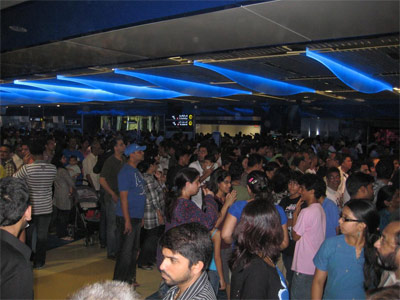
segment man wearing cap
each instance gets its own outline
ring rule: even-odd
[[[115,267],[113,280],[117,280],[126,282],[130,284],[136,284],[136,261],[140,243],[140,232],[146,199],[145,188],[145,181],[136,166],[144,159],[144,151],[146,147],[135,144],[131,144],[125,149],[124,154],[129,157],[127,163],[123,166],[118,175],[118,186],[120,194],[120,198],[117,203],[116,212],[117,231],[121,238]]]

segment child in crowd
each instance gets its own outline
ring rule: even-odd
[[[81,176],[81,170],[78,164],[78,160],[76,156],[72,155],[71,157],[70,155],[69,163],[66,167],[70,175],[73,179],[75,181],[80,174]]]

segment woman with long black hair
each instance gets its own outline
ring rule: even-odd
[[[167,196],[165,216],[166,216],[166,226],[165,231],[182,224],[193,222],[198,222],[205,226],[210,230],[213,228],[216,222],[218,215],[217,205],[214,199],[214,194],[208,188],[202,188],[205,195],[203,199],[203,209],[200,209],[191,199],[192,196],[197,194],[200,188],[200,184],[199,180],[200,176],[199,172],[193,168],[183,168],[176,174],[172,191]]]
[[[283,232],[278,212],[271,202],[259,200],[255,200],[247,204],[244,209],[239,223],[235,230],[234,235],[236,242],[236,248],[231,261],[232,274],[231,285],[231,299],[289,299],[289,294],[284,277],[276,266],[280,253],[281,246],[283,239]]]

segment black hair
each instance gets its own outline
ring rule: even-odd
[[[379,238],[378,229],[380,222],[380,217],[378,212],[372,202],[364,199],[352,199],[345,204],[351,211],[357,220],[362,221],[366,226],[364,233],[365,242],[364,247],[364,256],[365,260],[364,267],[364,275],[365,279],[364,284],[364,288],[368,289],[372,287],[376,287],[378,285],[380,278],[379,270],[376,267],[375,260],[376,262],[376,254],[374,244],[377,240]]]
[[[147,172],[151,165],[152,165],[157,161],[153,158],[151,157],[142,161],[137,165],[137,169],[142,173],[143,173]]]
[[[185,155],[189,155],[190,157],[191,153],[189,150],[188,150],[184,148],[180,148],[176,149],[175,153],[175,157],[178,162],[179,160],[179,158]]]
[[[393,186],[384,186],[378,190],[376,206],[378,211],[382,210],[382,209],[386,208],[385,201],[391,202],[396,190]]]
[[[279,193],[283,192],[288,189],[288,184],[290,176],[290,168],[285,167],[281,167],[275,172],[273,177],[271,181],[272,188],[275,193]]]
[[[250,154],[248,158],[248,164],[247,164],[249,168],[254,166],[258,164],[262,164],[263,162],[263,157],[261,155],[254,153],[252,154]]]
[[[314,190],[314,195],[316,199],[327,196],[326,195],[326,185],[323,179],[318,176],[314,174],[304,174],[300,179],[299,183],[300,185],[305,187],[307,191]]]
[[[234,232],[234,237],[237,246],[230,262],[231,268],[234,269],[237,267],[244,265],[245,268],[252,258],[258,256],[263,259],[268,257],[274,262],[276,262],[280,254],[280,246],[283,240],[283,232],[279,215],[273,203],[266,201],[255,200],[247,204],[243,210],[241,218]]]
[[[242,164],[238,162],[233,161],[230,166],[229,168],[229,172],[231,176],[231,181],[240,180],[242,175],[244,171]]]
[[[382,178],[383,179],[390,179],[393,173],[394,169],[393,160],[392,160],[388,158],[384,158],[380,159],[376,166],[376,170],[377,176],[378,179]]]
[[[289,179],[289,183],[291,181],[299,183],[301,178],[304,175],[299,171],[290,171]]]
[[[326,172],[326,177],[332,173],[338,173],[340,176],[340,172],[338,168],[336,167],[330,167]]]
[[[196,169],[192,168],[184,168],[179,170],[175,176],[174,181],[174,185],[170,192],[167,194],[166,203],[165,215],[168,222],[171,222],[172,216],[176,206],[178,197],[180,197],[182,193],[182,189],[186,186],[186,182],[193,183],[200,175]]]
[[[300,164],[300,162],[305,160],[304,156],[295,156],[292,161],[292,165],[296,167],[298,167]]]
[[[346,160],[346,158],[350,157],[349,158],[351,159],[351,155],[349,154],[340,154],[342,155],[338,155],[339,166],[340,165]]]
[[[159,246],[170,250],[174,253],[178,253],[189,260],[189,268],[200,261],[204,263],[203,270],[207,269],[211,261],[213,252],[213,246],[208,229],[203,225],[199,223],[187,223],[175,227],[169,230],[162,235],[159,241]]]
[[[366,187],[370,184],[374,182],[374,178],[370,175],[361,172],[357,172],[353,174],[352,174],[347,178],[346,183],[346,188],[350,196],[351,197],[355,196],[360,188],[363,186]]]
[[[218,191],[218,184],[224,181],[226,177],[230,176],[229,172],[221,168],[218,168],[211,173],[209,182],[208,183],[208,187],[216,196],[216,194]]]
[[[273,171],[280,168],[279,164],[275,162],[268,162],[265,167],[265,171]]]
[[[29,205],[29,189],[27,185],[24,180],[12,177],[7,177],[0,180],[0,226],[10,226],[15,224],[21,219]]]
[[[272,201],[271,192],[271,191],[268,184],[268,180],[265,173],[261,171],[253,171],[248,174],[247,179],[247,185],[252,193],[255,195],[255,200],[263,200]]]
[[[63,164],[61,162],[62,156],[63,158],[63,154],[60,150],[59,152],[56,152],[53,157],[51,161],[51,164],[55,165],[57,169],[60,168],[65,168]]]
[[[33,155],[42,155],[44,150],[44,147],[45,143],[43,141],[39,140],[38,140],[33,143],[30,144],[29,149],[30,153]]]

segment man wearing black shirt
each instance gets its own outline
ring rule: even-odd
[[[0,180],[0,239],[1,243],[0,248],[0,261],[1,265],[0,288],[0,299],[33,299],[33,276],[30,261],[31,250],[18,239],[19,234],[28,224],[31,219],[31,207],[29,204],[29,189],[25,182],[21,179],[9,177]]]

